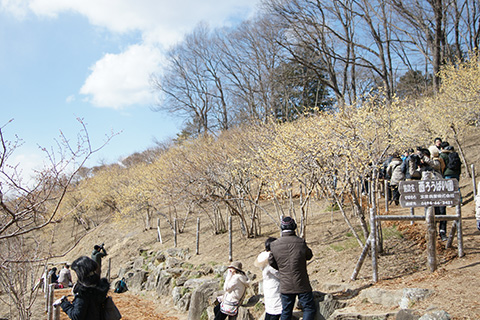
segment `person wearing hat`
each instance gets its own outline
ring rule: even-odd
[[[72,290],[74,294],[73,302],[70,302],[65,295],[53,303],[53,306],[60,305],[62,309],[68,316],[71,319],[82,320],[104,320],[104,310],[102,305],[105,301],[110,287],[110,284],[106,278],[101,279],[97,272],[97,263],[93,260],[86,256],[78,257],[72,264],[71,267],[77,276],[77,281]]]
[[[295,232],[297,226],[294,220],[290,217],[284,217],[281,222],[281,237],[270,244],[271,252],[269,258],[269,262],[271,266],[279,271],[281,300],[282,300],[282,307],[281,320],[291,320],[296,297],[303,308],[303,320],[314,320],[316,313],[316,308],[307,270],[307,261],[312,259],[313,255],[312,251],[307,245],[304,239],[297,236]]]
[[[227,273],[224,284],[224,294],[219,299],[220,304],[214,307],[214,312],[215,316],[214,320],[223,320],[228,318],[229,320],[236,319],[238,312],[238,306],[242,303],[246,290],[249,285],[249,282],[247,277],[242,269],[242,263],[239,261],[234,261],[227,267]]]

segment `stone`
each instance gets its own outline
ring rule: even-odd
[[[189,249],[174,248],[170,248],[165,251],[166,256],[175,257],[185,260],[191,259],[190,258]]]
[[[442,310],[436,310],[428,313],[419,318],[418,320],[451,320],[451,319],[450,315],[446,312]]]
[[[201,316],[205,311],[209,305],[209,298],[218,290],[219,284],[219,280],[209,280],[199,285],[192,293],[191,297],[189,310],[188,315],[188,320],[197,320],[201,318]],[[192,280],[199,280],[197,279],[189,279]]]
[[[172,280],[172,276],[167,273],[163,270],[162,270],[158,278],[156,289],[157,294],[160,295],[168,296],[173,288],[171,288]]]
[[[418,311],[407,309],[401,309],[397,314],[395,320],[417,320],[421,317],[420,316],[418,313]]]
[[[399,306],[401,300],[403,296],[403,290],[391,290],[379,288],[370,288],[362,291],[359,295],[361,300],[367,300],[368,302],[378,304],[389,307],[394,307]]]
[[[178,268],[182,267],[181,266],[182,261],[176,258],[172,257],[168,257],[165,262],[166,263],[165,265],[166,269]]]
[[[338,301],[337,299],[334,299],[332,295],[316,291],[313,292],[315,302],[317,306],[317,313],[314,320],[323,320],[327,319],[338,309],[344,308],[346,305],[346,303]]]
[[[144,262],[144,261],[143,257],[139,257],[135,259],[133,265],[133,269],[142,269]]]
[[[144,270],[136,270],[134,271],[129,271],[125,276],[125,281],[129,289],[133,291],[140,291],[145,288],[143,286],[146,281],[148,277],[148,273]]]
[[[400,308],[403,309],[407,309],[417,302],[425,299],[429,297],[433,292],[433,291],[428,289],[414,288],[406,288],[404,289],[403,290],[403,295],[401,300],[399,303]]]
[[[196,279],[198,278],[190,278],[192,279],[188,279],[184,284],[184,286],[190,288],[195,289],[199,287],[204,284],[212,281],[212,279],[205,278],[201,279],[203,278]]]
[[[159,263],[165,262],[166,258],[164,254],[160,252],[158,252],[155,256],[155,260],[158,264]]]

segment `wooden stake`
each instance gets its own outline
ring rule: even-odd
[[[426,211],[426,217],[427,231],[426,235],[427,245],[427,260],[430,271],[433,272],[437,269],[436,248],[436,237],[435,218],[434,211],[433,207],[428,207]]]
[[[232,262],[233,260],[233,248],[232,227],[232,216],[229,216],[229,222],[228,220],[229,226],[229,261]]]
[[[197,223],[196,240],[196,255],[199,255],[199,246],[200,238],[199,240],[200,236],[200,219],[201,218],[197,217]]]

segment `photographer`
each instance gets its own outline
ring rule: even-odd
[[[95,261],[96,262],[98,266],[96,272],[100,277],[101,275],[101,266],[102,258],[106,256],[107,254],[106,250],[104,248],[104,244],[103,242],[100,246],[95,244],[94,249],[91,255],[91,259]]]

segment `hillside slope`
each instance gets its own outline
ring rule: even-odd
[[[425,247],[426,224],[420,221],[412,225],[408,222],[383,224],[384,229],[390,232],[384,236],[384,252],[379,256],[378,283],[372,283],[372,274],[371,261],[367,258],[356,281],[349,280],[362,250],[351,236],[340,211],[323,211],[324,203],[312,203],[309,209],[309,218],[306,239],[314,254],[314,259],[309,265],[309,273],[315,290],[333,293],[339,297],[343,296],[347,288],[357,292],[363,288],[372,287],[392,289],[409,288],[422,288],[434,290],[434,294],[426,300],[416,303],[412,308],[424,311],[436,308],[445,310],[455,319],[480,319],[480,309],[477,304],[480,293],[477,277],[480,273],[480,234],[475,225],[472,181],[464,173],[460,182],[464,202],[462,208],[465,257],[458,258],[456,249],[457,241],[453,242],[454,247],[447,250],[443,248],[444,242],[437,242],[438,258],[438,270],[432,273],[428,271]],[[85,237],[78,246],[60,261],[72,261],[80,255],[90,255],[94,244],[104,243],[111,259],[112,277],[115,278],[120,268],[140,254],[140,249],[161,250],[173,247],[173,235],[162,221],[162,231],[163,245],[156,241],[156,229],[144,231],[142,221],[131,221],[127,223],[111,223],[101,225],[93,232]],[[228,264],[228,234],[213,235],[207,219],[201,217],[200,254],[195,256],[196,219],[188,219],[184,233],[178,235],[178,248],[189,248],[192,255],[190,262],[194,264],[205,263]],[[255,268],[253,263],[256,257],[263,249],[263,243],[267,236],[279,236],[275,225],[266,215],[262,219],[262,237],[254,239],[246,239],[241,235],[239,223],[234,219],[234,241],[233,252],[234,260],[241,260],[244,264],[245,268],[260,277],[262,273]],[[183,319],[187,318],[168,306],[168,301],[140,295],[141,302],[155,307],[157,312]],[[477,143],[480,135],[475,132],[463,144],[468,160],[480,168],[480,148]],[[358,297],[350,300],[350,307],[367,312],[399,310],[366,302]],[[408,209],[394,207],[389,209],[392,214],[409,214]],[[447,214],[453,214],[456,208],[448,208]],[[108,263],[108,259],[104,264],[104,271]],[[379,206],[384,202],[380,199]]]

